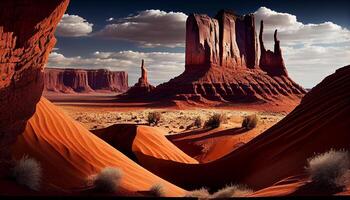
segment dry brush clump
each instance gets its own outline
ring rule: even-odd
[[[350,164],[349,155],[348,151],[342,150],[338,151],[331,149],[331,150],[322,154],[318,154],[308,159],[306,169],[313,183],[317,186],[324,189],[334,189],[343,188],[347,185],[350,178],[349,174],[349,170]]]
[[[199,116],[195,118],[194,122],[194,126],[198,128],[201,128],[202,126],[202,120],[200,116]]]
[[[148,112],[147,121],[149,125],[157,125],[159,122],[161,118],[161,113],[159,112],[150,112],[149,114]]]
[[[244,185],[241,185],[237,184],[235,185],[228,185],[221,189],[216,192],[209,197],[212,198],[226,198],[239,197],[243,197],[248,195],[254,192],[253,191],[253,190]]]
[[[148,190],[150,191],[148,191],[151,196],[156,197],[164,197],[165,195],[164,189],[163,185],[159,184],[155,184]]]
[[[26,155],[25,155],[18,161],[17,161],[15,166],[12,171],[12,175],[16,182],[22,185],[24,185],[33,190],[38,191],[40,187],[40,184],[42,176],[42,170],[41,166],[39,162],[32,158],[30,158]]]
[[[205,122],[204,127],[207,128],[218,128],[221,124],[227,120],[227,118],[225,114],[216,113],[214,114]]]
[[[202,188],[195,190],[189,191],[185,196],[185,197],[190,198],[208,199],[209,199],[210,195],[210,194],[208,190],[209,189],[202,187],[204,188]]]
[[[245,116],[242,122],[242,127],[247,129],[250,130],[256,127],[258,123],[259,120],[256,114],[253,115]]]
[[[114,193],[117,192],[120,185],[121,180],[122,176],[122,172],[120,169],[111,167],[107,167],[103,169],[97,174],[95,175],[91,178],[94,186],[97,191],[104,192]]]

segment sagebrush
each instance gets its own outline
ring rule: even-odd
[[[256,114],[252,115],[251,115],[244,117],[244,118],[242,122],[242,127],[247,129],[250,130],[256,127],[258,123],[258,118]]]
[[[218,128],[223,122],[227,120],[226,115],[218,113],[213,114],[205,123],[204,126],[206,128]]]
[[[24,185],[33,190],[39,191],[38,190],[40,189],[40,184],[42,176],[42,170],[41,166],[39,162],[32,158],[30,158],[26,155],[16,162],[15,166],[13,169],[13,174],[12,174],[17,183]]]
[[[164,189],[163,185],[159,184],[156,184],[152,186],[149,190],[149,194],[154,197],[164,197]]]
[[[350,164],[349,155],[348,151],[342,150],[338,151],[331,149],[330,151],[320,154],[318,154],[308,159],[306,169],[313,183],[320,187],[325,189],[330,188],[341,188],[345,187],[348,183],[349,178],[349,170]]]
[[[151,112],[149,113],[148,114],[147,121],[149,125],[157,125],[159,122],[161,118],[161,113],[159,112]]]
[[[253,193],[253,190],[244,185],[240,185],[238,184],[234,185],[230,184],[232,185],[228,185],[214,193],[215,194],[212,194],[210,198],[226,198],[239,197],[243,197],[252,193]]]
[[[192,198],[208,199],[210,197],[210,193],[209,193],[208,189],[207,189],[203,187],[204,188],[202,188],[195,190],[189,191],[185,196],[185,197]]]
[[[118,191],[122,177],[122,171],[118,168],[111,167],[107,167],[103,169],[98,174],[93,177],[93,186],[94,184],[96,190],[98,191],[105,192],[109,192],[113,193]]]

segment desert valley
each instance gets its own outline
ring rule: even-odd
[[[220,10],[214,15],[192,13],[185,17],[184,64],[182,73],[156,86],[151,78],[158,71],[150,70],[153,60],[138,56],[134,64],[138,78],[129,86],[132,75],[122,68],[118,70],[103,68],[47,66],[60,38],[56,39],[55,30],[60,25],[71,2],[67,0],[5,0],[0,3],[0,196],[54,196],[187,197],[204,199],[242,197],[329,196],[350,196],[350,65],[341,67],[310,89],[306,89],[291,77],[282,46],[286,33],[277,29],[273,23],[264,21],[253,14],[240,15],[230,10]],[[272,38],[273,50],[268,49],[265,38]],[[100,57],[93,62],[107,58]]]

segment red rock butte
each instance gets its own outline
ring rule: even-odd
[[[145,97],[155,89],[155,87],[148,82],[148,77],[147,73],[148,73],[146,69],[144,60],[142,58],[141,67],[141,76],[136,84],[128,90],[126,94],[122,95],[122,98],[127,98],[125,99],[131,98],[135,98],[133,97],[140,98]]]
[[[2,0],[0,8],[0,75],[1,73],[0,83],[0,168],[9,158],[9,146],[16,140],[16,136],[23,132],[27,121],[35,113],[35,106],[42,94],[43,86],[43,73],[42,71],[50,53],[56,42],[54,35],[55,29],[66,9],[70,0],[24,0],[20,1],[6,0]],[[4,172],[1,168],[0,172]]]
[[[44,80],[45,84],[44,91],[50,92],[67,93],[85,93],[103,91],[116,92],[120,93],[124,92],[128,90],[128,74],[123,71],[110,71],[106,69],[71,69],[45,68],[44,76]]]
[[[261,27],[259,39],[260,43],[261,55],[259,60],[258,46],[258,42],[255,29],[255,20],[253,14],[241,16],[230,11],[222,10],[214,18],[201,14],[191,14],[188,18],[186,24],[186,52],[185,71],[180,75],[163,84],[157,86],[155,90],[151,92],[150,97],[155,99],[166,98],[177,100],[208,101],[207,100],[230,102],[264,102],[279,101],[286,98],[295,99],[299,100],[306,92],[303,88],[290,79],[287,73],[284,63],[280,47],[280,43],[277,39],[277,32],[275,32],[275,45],[274,52],[265,49],[262,38],[263,30],[263,21]]]

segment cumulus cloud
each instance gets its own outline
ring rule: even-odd
[[[316,24],[305,24],[297,20],[297,16],[287,13],[277,12],[265,7],[261,7],[254,13],[255,16],[257,31],[260,27],[260,20],[264,20],[264,38],[266,45],[269,49],[273,49],[273,31],[278,28],[278,37],[281,42],[281,46],[285,62],[290,75],[297,82],[307,88],[311,88],[318,83],[325,77],[333,73],[338,68],[350,64],[350,31],[343,27],[332,22],[327,22]]]
[[[60,53],[52,52],[49,57],[48,67],[71,68],[97,69],[104,68],[114,71],[127,71],[129,75],[129,85],[133,85],[137,81],[140,76],[140,71],[141,59],[144,59],[147,68],[149,72],[148,76],[151,83],[155,85],[165,82],[174,77],[180,74],[184,71],[184,53],[155,52],[141,52],[131,51],[109,52],[98,52],[98,51],[85,58],[80,56],[74,57],[67,57]]]
[[[155,47],[159,46],[168,47],[183,47],[185,39],[185,22],[187,18],[187,15],[181,12],[167,12],[159,10],[146,10],[138,13],[138,14],[129,16],[127,17],[113,20],[112,19],[113,23],[107,25],[101,30],[96,33],[96,36],[115,39],[132,41],[138,43],[142,46],[147,47]]]
[[[83,18],[77,15],[74,15],[64,14],[62,18],[57,27],[56,32],[55,32],[57,36],[66,37],[77,37],[86,36],[92,32],[92,30],[93,24],[88,22]]]
[[[304,24],[298,21],[296,16],[288,13],[277,12],[265,7],[261,7],[254,13],[256,20],[256,26],[258,31],[260,27],[260,20],[264,20],[264,32],[266,33],[263,37],[269,42],[273,40],[272,34],[275,29],[278,29],[279,38],[284,44],[289,45],[312,44],[328,44],[341,43],[346,41],[350,41],[350,31],[332,22],[325,22],[318,24]],[[265,37],[265,36],[270,35],[270,37]]]

